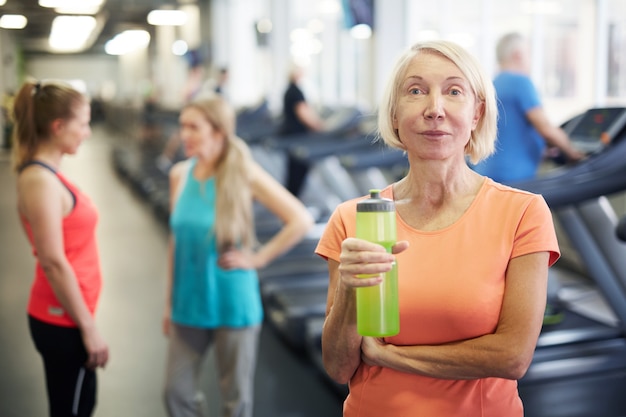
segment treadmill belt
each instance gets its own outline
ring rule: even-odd
[[[272,294],[266,300],[266,308],[268,319],[285,339],[293,346],[300,348],[304,347],[306,339],[306,324],[307,320],[313,317],[324,317],[326,308],[327,292],[327,287],[321,287],[319,288],[311,288],[306,290],[296,289],[277,291]]]

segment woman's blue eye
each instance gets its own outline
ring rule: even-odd
[[[421,90],[418,88],[413,88],[408,91],[412,94],[417,94],[421,93]]]

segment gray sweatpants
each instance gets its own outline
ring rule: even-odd
[[[203,403],[204,398],[198,386],[198,380],[203,358],[211,345],[215,345],[215,355],[221,399],[221,417],[251,417],[253,410],[253,387],[260,330],[260,325],[243,328],[227,328],[205,329],[182,326],[171,323],[165,385],[163,394],[166,408],[170,417],[197,417],[204,416],[203,412],[206,408]]]

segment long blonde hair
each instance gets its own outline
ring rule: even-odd
[[[216,95],[210,97],[197,100],[185,106],[184,109],[193,108],[201,112],[216,132],[223,134],[225,142],[222,154],[218,160],[216,168],[216,209],[215,232],[219,249],[239,246],[248,250],[257,244],[252,206],[251,176],[250,167],[254,162],[247,144],[235,134],[236,123],[234,109],[221,97]]]
[[[31,81],[27,81],[22,86],[15,97],[12,117],[14,121],[12,167],[16,173],[24,163],[32,159],[40,144],[50,139],[52,121],[59,119],[68,120],[75,117],[75,110],[78,105],[88,101],[87,97],[70,86],[59,82],[47,82],[43,83]]]

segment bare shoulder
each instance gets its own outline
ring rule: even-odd
[[[191,162],[192,161],[188,159],[186,160],[180,161],[174,164],[171,168],[169,172],[169,177],[171,181],[176,181],[180,179],[181,175],[189,169]]]
[[[36,165],[32,165],[27,167],[17,175],[17,187],[20,194],[28,192],[40,190],[43,188],[48,188],[58,186],[59,182],[55,175],[49,170],[43,167]]]
[[[23,214],[32,214],[51,207],[56,206],[55,202],[62,203],[67,191],[56,175],[47,169],[39,166],[34,165],[26,168],[18,174],[16,186],[17,190],[18,210]]]

